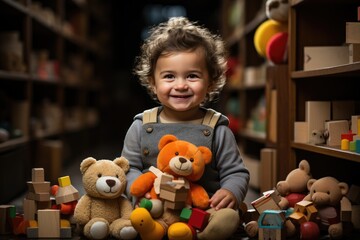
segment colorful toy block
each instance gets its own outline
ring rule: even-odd
[[[286,220],[284,211],[278,210],[264,210],[260,215],[258,222],[259,229],[258,234],[259,240],[261,239],[282,240],[286,238],[286,234],[284,225]]]
[[[295,204],[294,211],[289,217],[291,220],[291,221],[300,225],[301,224],[308,221],[315,221],[317,216],[317,210],[312,202],[304,200]]]
[[[16,214],[16,209],[14,205],[0,205],[0,234],[10,234],[12,231],[12,219],[15,218]]]
[[[192,208],[192,212],[190,218],[188,222],[188,225],[192,226],[192,227],[201,231],[207,226],[209,219],[210,215],[211,214],[203,210],[196,208]]]

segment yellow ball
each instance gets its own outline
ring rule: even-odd
[[[280,32],[287,32],[287,25],[286,23],[282,23],[271,19],[269,19],[265,21],[256,29],[254,37],[254,42],[255,48],[259,55],[263,57],[266,57],[266,47],[269,40],[272,36]]]

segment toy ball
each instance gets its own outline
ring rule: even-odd
[[[266,57],[275,64],[277,64],[286,63],[288,58],[287,57],[288,37],[288,33],[286,32],[280,32],[271,37],[267,44],[266,49]]]
[[[300,239],[303,240],[318,240],[320,235],[320,231],[318,225],[314,222],[308,221],[310,222],[305,222],[300,225]]]
[[[282,23],[271,19],[269,19],[265,21],[256,29],[254,36],[254,42],[255,48],[259,55],[263,57],[266,57],[266,47],[269,40],[276,34],[282,32],[287,32],[287,24]]]
[[[289,5],[288,1],[280,0],[267,0],[266,3],[266,16],[270,19],[271,19],[282,22],[287,22],[288,20]]]

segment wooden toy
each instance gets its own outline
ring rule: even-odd
[[[259,235],[258,239],[261,240],[269,239],[274,240],[282,240],[286,238],[285,227],[284,228],[285,219],[285,215],[284,211],[278,210],[265,210],[260,216],[258,220],[259,230]]]
[[[278,203],[280,200],[278,196],[274,190],[270,190],[272,191],[265,192],[264,195],[250,203],[256,209],[259,214],[263,213],[266,210],[281,210],[278,204]]]
[[[305,106],[305,121],[308,122],[308,136],[310,137],[312,134],[313,130],[323,131],[324,129],[324,122],[331,119],[331,102],[329,101],[306,101]]]
[[[199,230],[202,231],[207,225],[209,220],[210,214],[207,212],[203,210],[197,208],[193,208],[192,211],[188,224],[194,228]]]
[[[349,122],[346,120],[338,120],[334,121],[329,121],[325,122],[325,127],[327,135],[326,142],[327,145],[330,146],[340,146],[341,144],[341,134],[349,131]]]
[[[63,176],[65,177],[61,177],[58,179],[59,185],[59,187],[55,197],[56,201],[57,204],[66,203],[74,201],[76,201],[80,198],[78,190],[71,185],[71,181],[69,176]]]
[[[0,234],[8,234],[12,232],[12,219],[15,218],[16,213],[16,209],[14,205],[0,205]]]
[[[45,210],[38,210],[38,237],[41,238],[59,238],[60,236],[60,210],[47,209]]]
[[[308,221],[315,221],[316,219],[317,214],[317,210],[312,202],[304,200],[295,204],[294,211],[289,217],[294,223],[301,224]]]

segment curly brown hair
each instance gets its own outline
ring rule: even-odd
[[[205,103],[213,101],[217,95],[218,96],[226,81],[225,73],[227,69],[227,53],[225,49],[224,43],[218,35],[212,34],[209,30],[190,21],[184,17],[172,17],[167,22],[161,23],[150,30],[150,35],[145,41],[141,48],[141,54],[136,58],[136,62],[134,72],[139,78],[141,85],[145,87],[150,95],[156,100],[156,96],[153,91],[151,83],[158,58],[162,55],[172,52],[187,51],[193,51],[200,47],[204,49],[207,67],[210,78],[210,89],[204,102]]]

